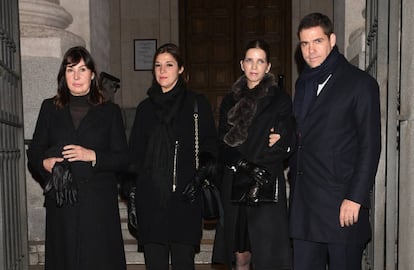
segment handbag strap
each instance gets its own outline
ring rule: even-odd
[[[194,136],[195,142],[195,163],[196,171],[199,167],[199,132],[198,115],[199,117],[198,110],[198,105],[197,98],[195,98],[194,103],[194,115],[193,113],[194,121],[194,132],[195,138]]]

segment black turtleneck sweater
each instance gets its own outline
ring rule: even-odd
[[[90,109],[91,105],[88,101],[89,97],[89,94],[82,96],[75,96],[71,95],[70,98],[69,106],[72,119],[75,129],[79,129],[78,128],[82,120],[86,115]]]

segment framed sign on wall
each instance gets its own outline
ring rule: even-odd
[[[153,59],[157,46],[157,40],[155,39],[134,39],[134,70],[139,71],[148,71],[152,70],[153,64]]]

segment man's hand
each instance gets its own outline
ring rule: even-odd
[[[340,208],[339,219],[341,227],[348,227],[353,225],[358,222],[359,211],[361,206],[360,204],[347,199],[344,199],[342,203]]]
[[[273,127],[270,131],[269,138],[269,147],[272,147],[280,138],[281,137],[280,134],[274,133],[274,129]]]

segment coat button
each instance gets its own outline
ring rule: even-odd
[[[297,174],[298,175],[303,175],[303,172],[302,171],[298,171]]]

